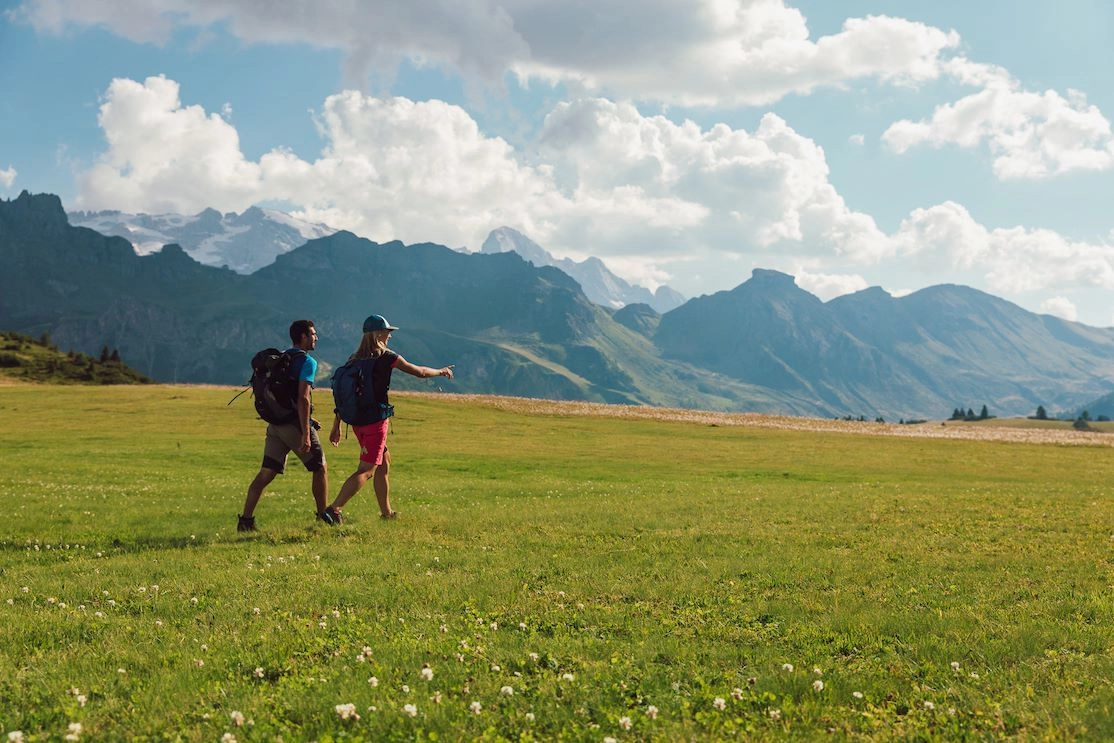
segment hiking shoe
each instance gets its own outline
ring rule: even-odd
[[[255,520],[253,516],[246,516],[240,515],[238,519],[237,530],[239,532],[251,532],[256,530]]]
[[[397,519],[400,514],[396,511],[392,511],[387,514],[381,514],[381,519],[386,520],[390,520]]]
[[[343,518],[340,510],[334,507],[329,507],[317,514],[317,518],[329,525],[339,525],[343,523]]]

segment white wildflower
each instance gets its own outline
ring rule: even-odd
[[[351,703],[346,703],[344,704],[339,704],[335,706],[335,711],[342,720],[347,720],[351,719],[358,720],[361,718],[357,712],[355,705]]]

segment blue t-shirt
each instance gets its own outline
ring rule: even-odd
[[[295,376],[296,381],[306,381],[312,386],[314,382],[318,364],[316,360],[307,353],[303,357],[304,360],[300,369]],[[300,350],[291,348],[290,350]]]

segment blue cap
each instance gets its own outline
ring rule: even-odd
[[[379,331],[391,331],[398,330],[398,328],[389,324],[387,320],[382,316],[373,314],[366,318],[363,324],[363,333]]]

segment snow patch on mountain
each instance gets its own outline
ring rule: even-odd
[[[277,210],[252,207],[240,214],[233,212],[223,214],[211,208],[194,215],[166,214],[134,214],[112,210],[93,212],[74,211],[67,214],[72,225],[90,228],[102,234],[122,237],[132,243],[137,254],[144,255],[159,251],[166,244],[177,244],[196,261],[205,265],[226,266],[237,273],[249,274],[273,262],[277,256],[299,247],[309,240],[334,234],[337,230],[321,223],[311,223]]]
[[[516,230],[503,226],[492,231],[481,247],[480,253],[515,252],[536,266],[551,266],[559,269],[578,282],[590,301],[614,309],[637,303],[648,305],[661,315],[685,303],[684,296],[667,286],[660,286],[654,293],[644,287],[630,284],[610,271],[601,259],[592,256],[579,263],[568,258],[558,259],[532,240]]]

